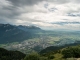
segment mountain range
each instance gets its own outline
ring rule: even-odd
[[[32,35],[36,33],[35,32],[39,31],[37,30],[41,30],[41,29],[35,26],[24,26],[20,25],[18,26],[7,24],[0,24],[0,41],[1,39],[0,44],[6,43],[17,42],[17,41],[20,42],[24,40],[26,40],[30,38],[33,38],[34,35]]]

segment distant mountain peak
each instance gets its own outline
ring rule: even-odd
[[[33,25],[29,26],[30,25],[26,26],[20,25],[18,27],[29,29],[40,29],[40,28],[36,26],[31,26]]]

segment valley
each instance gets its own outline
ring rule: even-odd
[[[17,37],[11,37],[15,39],[13,42],[10,42],[0,44],[0,47],[4,48],[8,50],[17,50],[22,52],[26,54],[29,54],[33,52],[39,52],[44,49],[50,46],[63,46],[67,44],[72,44],[77,42],[80,41],[80,37],[78,36],[80,36],[80,32],[78,31],[49,31],[41,30],[40,28],[36,28],[32,26],[32,27],[27,26],[29,27],[25,26],[18,26],[17,30],[18,29],[26,33],[23,34],[23,37],[22,34],[19,34],[19,36],[22,36],[18,38],[19,37],[15,38]],[[4,38],[5,41],[4,42],[7,40],[5,39]],[[7,34],[9,35],[11,34],[8,34],[9,32]],[[14,35],[17,36],[17,34]],[[12,30],[11,31],[14,33]],[[10,41],[10,39],[8,40]],[[26,34],[28,35],[25,35]],[[22,38],[24,39],[21,39]],[[19,40],[20,39],[22,40]]]

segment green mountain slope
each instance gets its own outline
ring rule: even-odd
[[[49,50],[50,49],[53,48],[53,47],[48,48],[48,52],[40,54],[45,57],[48,57],[48,59],[52,60],[53,59],[53,60],[69,60],[70,59],[74,60],[74,59],[77,60],[77,58],[80,58],[80,45],[77,45],[77,46],[68,46],[68,47],[65,47],[63,48],[63,47],[57,47],[58,49],[56,49],[56,47],[54,48],[54,50],[51,51],[51,50]],[[45,52],[47,49],[45,49]],[[56,50],[55,49],[56,49]],[[76,59],[75,58],[76,58]]]
[[[9,51],[5,49],[1,48],[0,49],[0,60],[20,60],[24,58],[25,56],[25,54],[21,53],[23,52],[15,51]]]
[[[37,29],[37,30],[40,30],[40,28],[37,28],[37,27],[30,27],[29,29],[27,26],[26,28],[23,26],[22,27],[14,26],[14,25],[10,25],[10,24],[0,24],[0,39],[1,41],[0,41],[0,44],[4,44],[4,43],[19,42],[38,36],[35,33],[38,31],[35,31]],[[25,30],[22,30],[25,29]],[[32,29],[34,29],[32,30]],[[33,30],[34,30],[34,31]],[[34,32],[34,33],[33,32]]]

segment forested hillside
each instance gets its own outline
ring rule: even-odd
[[[0,60],[19,60],[23,59],[26,55],[21,52],[17,51],[9,51],[5,49],[1,48],[0,49]]]
[[[39,55],[40,54],[35,53],[28,55],[23,59],[26,60],[78,60],[80,57],[80,45],[76,46],[72,46],[60,49],[53,51],[48,52],[50,51],[47,52],[49,53],[43,53]]]
[[[75,59],[76,60],[80,58],[80,45],[76,45],[78,46],[73,46],[67,47],[53,51],[48,51],[47,53],[43,53],[39,54],[35,52],[34,52],[30,54],[26,55],[18,51],[9,51],[2,48],[0,48],[0,60],[74,60]]]
[[[67,60],[65,59],[70,60],[68,59],[75,60],[73,59],[78,60],[76,59],[80,58],[80,45],[76,45],[78,46],[73,46],[63,47],[65,48],[61,47],[61,49],[59,46],[57,50],[56,47],[55,47],[53,51],[49,51],[49,49],[47,53],[41,53],[42,56],[48,57],[48,59],[53,60],[51,59],[56,60]],[[51,47],[50,46],[50,48],[51,48]],[[53,48],[53,47],[52,46],[52,48]],[[59,48],[60,48],[60,49],[59,50]],[[46,50],[46,49],[45,48],[45,50]],[[56,50],[55,51],[55,49],[56,49]]]

